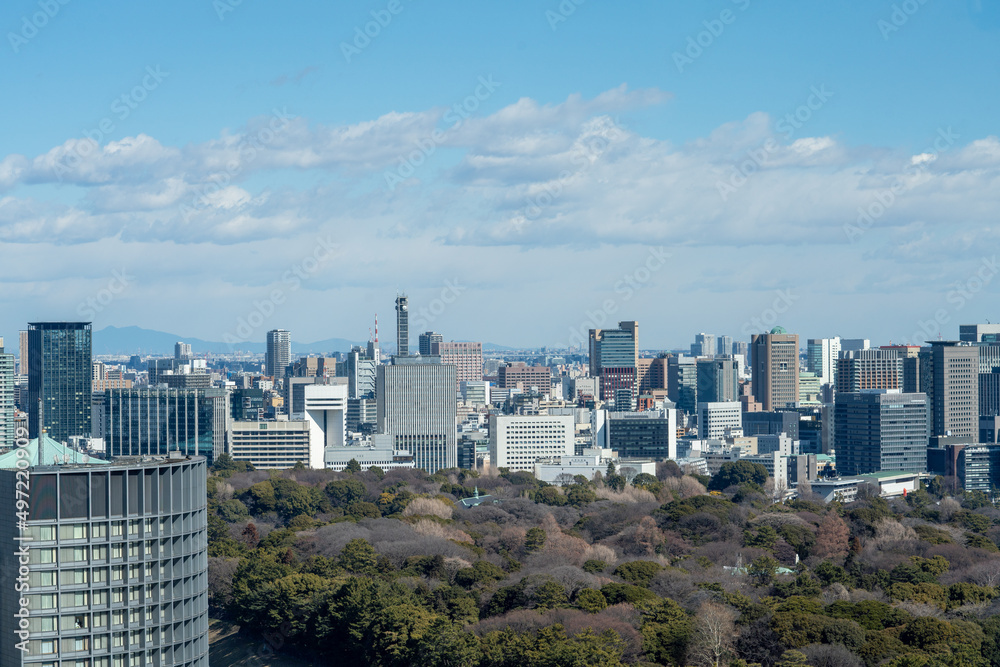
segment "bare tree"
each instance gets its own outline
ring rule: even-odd
[[[694,635],[689,658],[695,664],[707,667],[718,667],[731,655],[736,635],[734,620],[736,615],[729,607],[710,602],[705,602],[700,605],[695,620]]]

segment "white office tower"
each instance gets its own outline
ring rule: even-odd
[[[397,357],[395,364],[377,366],[377,426],[379,433],[393,436],[394,449],[412,452],[415,467],[433,473],[441,469],[457,467],[457,425],[456,366],[437,363],[401,363]]]
[[[346,443],[346,424],[348,388],[345,384],[311,384],[303,387],[304,409],[303,415],[292,415],[304,419],[310,423],[309,467],[319,469],[325,466],[324,451],[329,448],[344,447]]]
[[[842,348],[840,337],[835,337],[828,339],[809,339],[807,343],[807,371],[816,374],[820,379],[821,384],[831,384],[835,382],[836,374],[836,363]]]
[[[727,434],[732,434],[737,431],[742,432],[742,410],[740,402],[704,402],[698,404],[698,434],[700,439],[723,439]]]
[[[575,417],[571,415],[560,416],[502,415],[490,415],[490,464],[499,468],[505,467],[513,471],[534,471],[536,461],[540,458],[571,456],[575,455]]]

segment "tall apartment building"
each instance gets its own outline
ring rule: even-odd
[[[616,391],[627,388],[634,398],[637,394],[637,376],[638,354],[637,336],[638,326],[636,321],[621,321],[618,329],[591,329],[589,337],[589,354],[590,376],[600,379],[600,400],[614,400]]]
[[[38,437],[39,409],[41,405],[44,427],[49,436],[60,442],[68,442],[72,436],[90,437],[92,428],[91,419],[92,395],[92,323],[72,322],[47,322],[43,323],[29,323],[28,336],[28,404],[30,437]]]
[[[290,331],[277,329],[267,332],[266,343],[265,374],[277,380],[284,377],[286,369],[291,362],[291,348]]]
[[[503,415],[491,415],[489,424],[490,440],[489,444],[491,465],[498,468],[507,468],[513,471],[533,471],[536,461],[540,458],[563,456],[573,456],[575,451],[575,417],[571,415],[559,416]]]
[[[551,389],[551,369],[547,366],[529,366],[524,362],[514,362],[501,365],[498,370],[497,387],[503,389],[521,388],[527,390],[533,387],[537,387],[541,393],[549,393]]]
[[[698,359],[696,363],[697,375],[697,395],[699,403],[722,402],[737,401],[739,387],[737,363],[731,356],[727,355],[728,358]]]
[[[727,430],[733,431],[738,430],[742,431],[742,409],[739,401],[730,402],[702,402],[698,404],[698,434],[700,439],[722,439],[726,434]]]
[[[643,394],[655,389],[662,389],[666,390],[668,387],[668,359],[667,355],[662,355],[655,358],[640,358],[638,361],[638,382],[639,386],[638,393]]]
[[[798,335],[786,333],[782,327],[775,327],[769,334],[754,334],[751,339],[752,371],[752,392],[756,400],[761,403],[764,411],[771,411],[795,406],[799,397],[799,380]]]
[[[424,355],[436,354],[433,350],[434,344],[443,342],[443,338],[442,334],[435,332],[429,331],[418,335],[418,346],[419,354]]]
[[[396,301],[396,323],[397,345],[397,356],[409,356],[408,302],[408,298],[405,294],[397,296]]]
[[[166,455],[171,451],[179,451],[186,456],[204,456],[210,463],[227,451],[227,434],[231,416],[229,393],[222,389],[177,389],[149,387],[106,391],[105,410],[106,449],[110,457]]]
[[[969,343],[945,341],[934,341],[927,347],[921,349],[919,360],[919,378],[922,392],[927,395],[931,413],[931,435],[947,435],[974,440],[979,436],[978,420],[979,414],[979,348]]]
[[[697,357],[702,356],[713,356],[716,352],[715,334],[700,333],[695,335],[695,341],[690,347],[691,356]]]
[[[902,389],[903,381],[903,360],[895,350],[868,349],[859,351],[843,351],[837,361],[836,382],[836,392],[854,393],[870,389]]]
[[[15,372],[19,375],[27,375],[29,366],[28,354],[29,344],[29,332],[26,330],[19,330],[18,357],[18,367]]]
[[[11,520],[0,521],[0,540],[11,547],[0,552],[0,572],[23,573],[31,588],[20,593],[13,580],[0,591],[0,663],[5,667],[78,667],[208,667],[208,588],[206,462],[203,457],[156,457],[151,459],[85,460],[59,465],[45,464],[52,456],[38,453],[37,439],[25,447],[31,455],[30,485],[26,491],[19,480],[17,451],[0,456],[0,503],[10,509]],[[28,611],[26,653],[18,649],[19,610]],[[62,460],[75,453],[45,436],[45,449]],[[13,519],[14,508],[27,492],[27,520],[20,529]]]
[[[178,341],[175,344],[174,358],[180,360],[189,360],[193,358],[192,348],[191,344]]]
[[[15,403],[15,358],[13,354],[5,353],[4,340],[0,336],[0,450],[12,449],[15,445],[16,426],[15,421],[16,408]]]
[[[841,341],[839,337],[821,339],[808,339],[807,344],[807,371],[814,373],[820,378],[821,384],[831,384],[835,382],[837,364],[841,348]]]
[[[430,354],[441,356],[441,364],[451,364],[455,366],[457,382],[470,381],[481,381],[483,377],[483,365],[482,342],[453,342],[433,341]],[[542,389],[543,393],[550,393],[551,383]]]
[[[847,475],[857,475],[885,471],[922,472],[927,470],[928,422],[928,397],[921,393],[903,393],[898,390],[884,389],[850,393],[838,393],[835,398],[836,428],[834,437],[838,472]]]
[[[393,449],[411,451],[415,466],[430,473],[457,466],[457,412],[455,366],[438,364],[416,364],[400,363],[402,358],[393,358],[393,365],[379,365],[377,369],[377,421],[379,433],[393,436]]]

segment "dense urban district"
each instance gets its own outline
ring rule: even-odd
[[[1000,324],[961,325],[957,340],[875,346],[868,339],[801,339],[777,326],[740,341],[701,332],[684,352],[641,349],[638,321],[582,331],[565,349],[517,350],[422,331],[411,351],[408,298],[397,295],[393,349],[383,350],[376,323],[368,344],[294,357],[290,331],[267,331],[262,348],[209,353],[181,340],[171,354],[93,353],[102,333],[87,322],[34,322],[20,333],[16,354],[0,351],[0,493],[11,514],[0,520],[0,539],[12,546],[0,555],[0,664],[46,667],[192,667],[340,665],[470,667],[621,665],[760,667],[1000,667],[1000,364]]]

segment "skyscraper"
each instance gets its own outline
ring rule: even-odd
[[[722,335],[718,337],[717,346],[717,355],[730,355],[734,354],[733,345],[733,340],[732,336]]]
[[[838,393],[835,398],[835,447],[837,458],[837,470],[843,474],[856,475],[884,471],[925,472],[927,467],[928,423],[928,404],[926,395],[921,393],[902,393],[898,390],[881,389],[850,393]]]
[[[175,344],[175,349],[174,358],[178,360],[190,360],[192,357],[192,348],[191,344],[178,341]]]
[[[443,337],[440,333],[429,331],[418,335],[418,339],[419,343],[418,347],[420,355],[427,355],[436,354],[433,350],[433,344],[443,342]]]
[[[836,372],[836,392],[857,392],[870,389],[903,389],[903,360],[895,350],[867,349],[859,351],[843,351],[837,361]]]
[[[287,366],[291,363],[291,350],[290,331],[277,329],[267,332],[267,341],[265,371],[266,375],[277,380],[284,377]]]
[[[455,366],[436,363],[399,363],[406,358],[394,358],[393,365],[378,365],[377,370],[377,425],[380,433],[392,436],[394,450],[408,450],[413,456],[414,466],[430,473],[457,466],[457,411]]]
[[[481,381],[483,377],[483,366],[482,343],[478,342],[450,342],[436,341],[432,343],[431,354],[440,355],[442,364],[452,364],[456,366],[456,374],[457,382],[470,381]],[[544,393],[550,393],[552,386],[544,386],[539,389]]]
[[[589,338],[590,356],[590,376],[600,379],[601,400],[614,400],[616,391],[620,389],[630,389],[634,399],[637,393],[637,364],[638,356],[637,333],[638,326],[636,321],[621,321],[618,329],[591,329]]]
[[[696,363],[697,373],[697,397],[698,403],[709,403],[738,401],[738,371],[736,361],[730,357],[728,358],[698,359]]]
[[[966,342],[1000,342],[1000,324],[975,324],[971,325],[960,325],[959,330],[959,336],[961,341]]]
[[[835,382],[837,361],[839,357],[841,348],[841,341],[839,337],[824,339],[808,339],[807,344],[807,371],[814,373],[820,378],[821,384],[831,384]]]
[[[15,394],[14,387],[15,359],[13,354],[4,353],[4,340],[0,336],[0,449],[6,450],[15,447]]]
[[[691,355],[696,357],[701,356],[710,356],[716,354],[716,346],[714,334],[700,333],[695,335],[695,341],[690,348]]]
[[[38,437],[39,409],[41,403],[44,427],[50,437],[58,442],[68,442],[71,436],[89,437],[91,433],[92,369],[92,323],[70,322],[48,322],[44,323],[29,323],[28,348],[28,378],[29,437]]]
[[[397,356],[408,356],[409,352],[408,305],[408,299],[405,294],[396,297],[396,322],[397,344]]]
[[[17,375],[27,375],[29,366],[28,358],[29,340],[28,331],[26,330],[19,331],[18,364]]]
[[[919,359],[919,379],[921,391],[927,394],[931,415],[931,436],[950,435],[954,437],[970,438],[973,443],[979,436],[978,418],[979,406],[979,372],[980,352],[978,347],[968,342],[934,341],[929,346],[921,349]]]
[[[798,334],[789,334],[781,327],[774,327],[769,334],[754,334],[751,340],[752,370],[752,392],[756,400],[761,403],[764,411],[772,411],[794,406],[798,402],[799,390]]]

